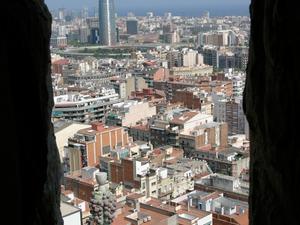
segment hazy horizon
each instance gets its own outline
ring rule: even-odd
[[[132,12],[138,16],[144,15],[150,11],[157,15],[163,15],[164,12],[171,12],[175,15],[188,16],[199,16],[204,12],[202,11],[208,10],[212,16],[237,15],[249,15],[249,8],[250,0],[189,0],[185,1],[181,0],[153,0],[149,1],[137,0],[115,0],[117,14],[121,16],[125,16],[128,12]],[[64,8],[70,10],[79,10],[87,7],[91,10],[97,8],[98,0],[45,0],[50,10],[56,10],[59,8]]]

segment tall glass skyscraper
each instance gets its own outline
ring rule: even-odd
[[[116,35],[115,14],[115,7],[114,0],[99,0],[99,26],[100,40],[100,44],[108,46],[115,45],[116,41]]]

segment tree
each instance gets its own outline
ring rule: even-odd
[[[104,192],[99,189],[94,192],[89,205],[91,214],[87,221],[86,225],[107,225],[111,224],[114,218],[114,214],[116,209],[116,201],[114,195],[110,192]]]

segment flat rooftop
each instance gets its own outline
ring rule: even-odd
[[[162,213],[161,214],[159,210],[152,210],[151,206],[144,208],[143,204],[141,204],[140,211],[139,213],[143,215],[150,216],[151,216],[151,220],[147,222],[143,223],[143,225],[147,225],[154,224],[156,225],[161,224],[171,216],[169,216],[167,215]],[[126,217],[130,218],[130,217],[134,218],[133,209],[134,208],[127,205],[125,205],[122,209],[122,213],[117,216],[113,221],[112,225],[127,225],[131,224],[129,220],[126,219]]]
[[[95,135],[95,134],[109,131],[117,129],[119,129],[122,127],[112,126],[101,126],[103,127],[98,127],[97,130],[92,129],[92,127],[79,130],[78,133],[78,134],[91,135]]]
[[[80,209],[72,205],[65,203],[61,201],[60,205],[60,209],[61,211],[62,217],[65,217],[69,215],[74,214],[80,211]]]

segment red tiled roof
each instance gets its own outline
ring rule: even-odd
[[[127,197],[127,198],[132,199],[138,199],[144,197],[144,195],[135,193],[131,194],[130,193]]]
[[[202,151],[208,151],[212,150],[212,148],[211,144],[209,144],[199,147],[199,149],[197,150]]]
[[[161,154],[161,150],[159,148],[155,148],[157,149],[154,149],[152,153],[156,155],[160,155]]]
[[[217,191],[210,193],[207,195],[201,198],[201,199],[205,201],[211,199],[215,199],[219,197],[220,197],[220,195],[221,193]]]
[[[234,220],[240,225],[247,225],[249,224],[248,211],[249,210],[244,210],[246,211],[242,214],[233,216]]]
[[[64,195],[68,195],[73,193],[73,191],[71,190],[63,190],[60,192]]]
[[[198,174],[194,176],[194,178],[195,180],[200,179],[203,177],[207,176],[211,173],[207,172],[203,172],[203,173]]]
[[[69,64],[69,60],[67,59],[60,59],[55,61],[51,64],[61,65],[65,65]]]
[[[134,129],[147,131],[150,130],[148,125],[138,125],[136,126],[130,127]]]

